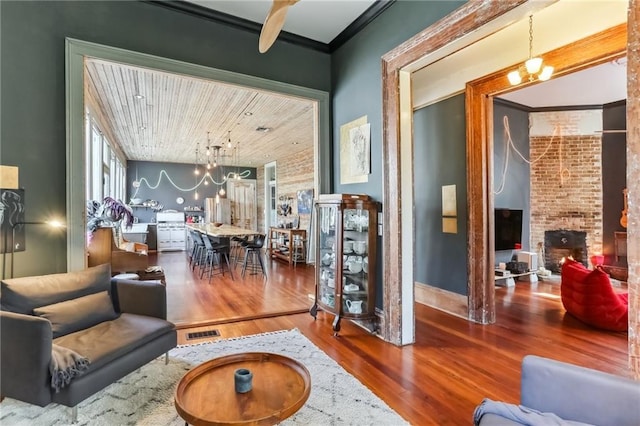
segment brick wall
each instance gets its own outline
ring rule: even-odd
[[[292,214],[297,216],[297,192],[300,190],[314,189],[314,159],[313,146],[308,149],[290,156],[278,159],[276,163],[277,187],[277,197],[284,196],[292,197]],[[264,229],[264,211],[265,207],[264,180],[264,166],[257,168],[258,204],[258,229]],[[310,214],[304,214],[300,216],[300,229],[309,229]]]
[[[584,124],[593,120],[598,114],[591,111],[559,111],[532,114],[532,127],[530,139],[530,159],[542,158],[531,165],[531,247],[539,253],[539,244],[544,242],[544,231],[563,230],[583,231],[587,233],[587,248],[589,257],[596,252],[602,253],[602,179],[601,156],[601,136]],[[541,130],[542,126],[535,127],[542,122],[546,123],[546,130]]]

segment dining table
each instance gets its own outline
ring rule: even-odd
[[[208,236],[210,240],[214,241],[216,243],[220,243],[228,245],[231,249],[230,257],[237,263],[240,255],[237,250],[240,250],[240,246],[232,247],[232,241],[234,237],[246,238],[260,234],[260,232],[256,230],[248,229],[232,225],[226,224],[219,225],[217,226],[212,223],[185,223],[187,230],[195,231]],[[230,271],[231,273],[230,262],[228,261]],[[231,272],[232,280],[234,275]]]
[[[238,227],[233,225],[225,224],[216,227],[213,223],[185,223],[186,227],[188,228],[210,236],[219,238],[242,237],[251,236],[259,234],[259,231]]]

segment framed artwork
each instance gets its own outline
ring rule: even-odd
[[[367,115],[345,124],[340,127],[340,183],[344,184],[368,182],[368,176],[370,172],[370,123],[367,123]]]
[[[297,204],[298,214],[310,214],[312,209],[313,197],[313,189],[309,189],[307,190],[301,190],[297,192]]]
[[[12,242],[14,247],[14,252],[25,250],[25,228],[22,224],[15,226],[15,241],[11,242],[13,226],[18,223],[25,222],[24,212],[25,200],[25,193],[24,189],[0,189],[0,253],[5,253],[12,252],[11,247]]]

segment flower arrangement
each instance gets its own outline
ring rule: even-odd
[[[124,223],[127,228],[131,227],[133,220],[133,214],[131,208],[122,202],[111,197],[105,197],[102,203],[94,200],[87,201],[87,231],[92,234],[98,228],[106,226],[111,226],[118,227],[124,219]]]

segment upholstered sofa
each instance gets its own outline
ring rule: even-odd
[[[538,356],[528,355],[523,359],[521,375],[521,405],[507,404],[485,399],[474,413],[474,425],[487,426],[498,425],[502,426],[527,424],[542,425],[577,424],[573,423],[603,426],[640,426],[640,382],[630,379]]]
[[[77,414],[76,405],[84,399],[161,355],[176,346],[176,333],[174,325],[166,320],[166,289],[162,284],[154,282],[112,280],[109,264],[75,272],[2,280],[0,298],[0,395],[41,406],[56,403],[71,407],[74,421]],[[50,368],[60,361],[59,357],[71,355],[85,362],[74,371],[73,378],[55,390]]]

